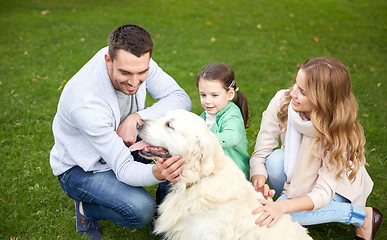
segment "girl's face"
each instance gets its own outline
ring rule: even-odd
[[[290,94],[292,98],[291,104],[292,104],[293,109],[297,112],[303,112],[308,119],[310,119],[311,111],[313,110],[313,106],[305,91],[306,87],[306,79],[304,71],[301,68],[298,72],[296,79],[296,83],[293,87],[293,89],[291,93]]]
[[[230,88],[227,92],[224,88],[221,82],[217,80],[209,80],[200,78],[198,84],[199,91],[200,97],[202,107],[206,110],[208,114],[216,114],[226,107],[229,102],[234,98],[235,93],[233,88]]]

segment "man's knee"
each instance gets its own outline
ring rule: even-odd
[[[152,219],[155,213],[156,207],[155,201],[153,199],[151,200],[139,201],[134,204],[136,205],[127,206],[128,210],[124,211],[123,215],[122,213],[123,221],[120,225],[124,226],[125,227],[142,227],[148,224]]]

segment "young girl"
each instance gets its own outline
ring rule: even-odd
[[[261,125],[254,152],[250,161],[252,185],[266,196],[272,196],[277,193],[279,198],[274,202],[264,200],[260,201],[263,206],[257,209],[253,213],[265,212],[255,222],[261,226],[271,227],[283,213],[289,213],[293,219],[303,225],[310,225],[331,222],[339,222],[356,226],[356,239],[374,239],[375,234],[383,221],[383,217],[377,209],[365,206],[366,200],[372,189],[373,183],[365,168],[364,146],[365,140],[363,129],[356,119],[358,105],[351,91],[351,84],[348,71],[341,62],[333,58],[318,57],[309,59],[303,64],[298,72],[295,85],[289,89],[279,91],[271,101],[263,115]],[[282,144],[281,149],[273,151],[278,145],[279,136]],[[265,179],[275,191],[269,189]]]
[[[246,179],[249,179],[249,164],[248,143],[245,130],[248,126],[248,107],[247,100],[240,90],[236,86],[234,71],[228,65],[221,63],[213,63],[204,67],[197,79],[197,85],[199,89],[201,104],[205,111],[200,115],[206,122],[208,127],[217,137],[226,155],[230,157],[246,175]]]

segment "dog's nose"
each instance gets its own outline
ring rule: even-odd
[[[138,129],[142,129],[145,123],[146,122],[142,119],[137,119],[136,129],[137,128]]]

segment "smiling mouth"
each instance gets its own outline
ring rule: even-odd
[[[138,89],[138,86],[135,86],[125,85],[125,88],[129,91],[134,91]]]
[[[143,82],[144,81],[139,81],[139,83],[135,86],[132,85],[127,82],[122,82],[120,83],[123,89],[124,89],[130,92],[134,92],[137,91],[140,86]]]

